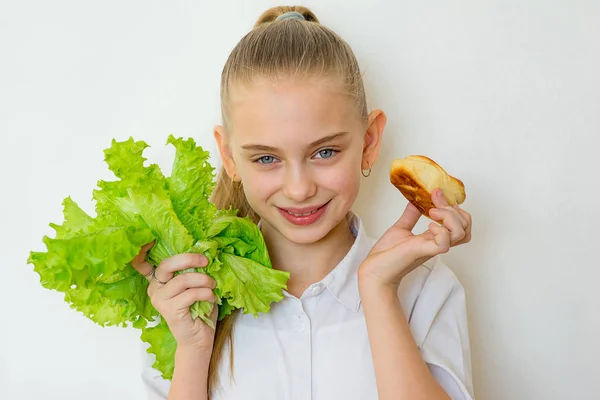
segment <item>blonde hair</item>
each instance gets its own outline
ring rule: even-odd
[[[367,104],[361,72],[355,56],[349,45],[331,30],[320,24],[317,18],[309,9],[299,6],[281,6],[268,9],[259,17],[252,30],[244,36],[232,51],[223,68],[221,83],[221,103],[223,123],[226,131],[229,125],[229,102],[232,86],[239,84],[249,84],[258,78],[275,79],[289,77],[303,79],[312,77],[325,78],[340,86],[355,102],[359,116],[366,123],[368,116]],[[248,204],[241,184],[232,181],[222,167],[211,199],[218,208],[232,208],[238,210],[238,215],[243,217],[247,216],[258,223],[259,217]],[[208,378],[209,396],[218,381],[218,370],[225,346],[229,348],[230,375],[233,371],[233,328],[236,312],[218,323],[216,331]],[[301,13],[305,20],[293,19],[276,19],[287,12]]]

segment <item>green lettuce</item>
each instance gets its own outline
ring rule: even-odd
[[[208,160],[210,155],[191,139],[184,140],[170,135],[167,142],[176,148],[171,177],[165,177],[157,164],[145,165],[144,150],[149,146],[144,142],[131,139],[122,142],[112,141],[112,146],[104,151],[106,164],[118,179],[114,181],[98,181],[98,189],[93,191],[96,217],[89,216],[68,196],[63,202],[64,223],[49,225],[56,231],[55,238],[43,237],[46,252],[32,251],[27,261],[33,265],[43,287],[64,293],[64,299],[70,306],[101,326],[132,326],[142,330],[141,339],[149,344],[148,351],[156,356],[155,366],[166,380],[172,377],[176,341],[150,301],[147,293],[148,281],[131,266],[130,262],[146,243],[155,242],[147,258],[155,266],[168,257],[185,252],[203,253],[210,262],[203,268],[191,268],[180,273],[195,271],[205,273],[215,279],[220,320],[235,310],[256,315],[261,312],[269,312],[271,303],[281,301],[290,274],[272,268],[265,242],[257,225],[249,219],[237,217],[235,210],[219,210],[208,200],[214,188],[214,170]],[[209,302],[197,302],[191,306],[191,315],[212,326],[209,316],[215,306]]]

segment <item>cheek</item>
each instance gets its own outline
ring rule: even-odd
[[[255,171],[247,170],[241,175],[243,182],[245,195],[252,206],[256,199],[264,200],[269,198],[277,189],[277,183],[275,179],[266,179],[263,174]]]
[[[326,173],[321,174],[320,185],[322,187],[330,190],[338,194],[347,197],[350,201],[357,196],[360,186],[361,179],[360,171],[355,170],[355,163],[349,163]]]

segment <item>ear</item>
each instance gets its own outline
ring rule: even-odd
[[[362,169],[366,170],[374,165],[378,157],[382,135],[386,124],[387,118],[385,114],[382,110],[376,109],[369,114],[367,128],[364,138],[364,144],[362,158]]]
[[[238,171],[229,145],[224,126],[219,125],[214,128],[214,137],[216,141],[219,152],[225,169],[229,177],[232,179],[237,176],[239,180],[239,176]]]

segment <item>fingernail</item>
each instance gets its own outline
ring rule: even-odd
[[[208,261],[207,257],[203,255],[199,255],[200,261],[199,263],[201,267],[205,267],[208,263]]]

